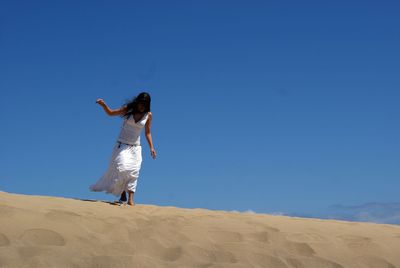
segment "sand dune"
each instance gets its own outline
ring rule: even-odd
[[[184,209],[172,207],[161,207],[149,205],[138,205],[134,207],[111,205],[105,202],[97,202],[51,197],[19,195],[0,192],[0,267],[260,267],[283,268],[329,268],[352,267],[389,268],[400,267],[400,226],[379,224],[296,218],[291,217],[216,211],[201,209]]]

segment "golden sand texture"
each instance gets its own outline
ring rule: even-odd
[[[298,218],[293,217],[218,211],[199,209],[186,209],[148,205],[118,206],[99,201],[95,202],[54,197],[19,195],[0,192],[0,267],[152,267],[260,267],[283,268],[338,268],[342,267],[373,268],[400,268],[400,226],[392,225]]]

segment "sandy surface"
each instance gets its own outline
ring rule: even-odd
[[[291,217],[216,211],[200,209],[184,209],[173,207],[163,207],[139,204],[134,207],[113,205],[99,201],[95,202],[54,197],[19,195],[0,192],[0,267],[251,267],[292,268],[356,267],[387,268],[400,267],[400,226],[390,225],[299,218]]]

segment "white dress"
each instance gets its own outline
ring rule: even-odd
[[[90,191],[103,191],[118,196],[124,191],[136,191],[137,183],[137,179],[138,179],[142,161],[142,150],[140,142],[140,134],[148,119],[148,113],[146,113],[140,121],[136,122],[132,116],[124,120],[118,139],[113,149],[111,159],[107,170],[99,180],[94,184],[90,186]]]

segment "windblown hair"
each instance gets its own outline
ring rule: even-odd
[[[139,113],[138,109],[138,105],[139,103],[143,103],[145,107],[145,113],[150,111],[151,98],[149,94],[146,92],[142,92],[139,94],[131,100],[127,101],[125,104],[126,108],[127,106],[127,112],[121,117],[128,119],[132,114],[132,117],[135,113]]]

